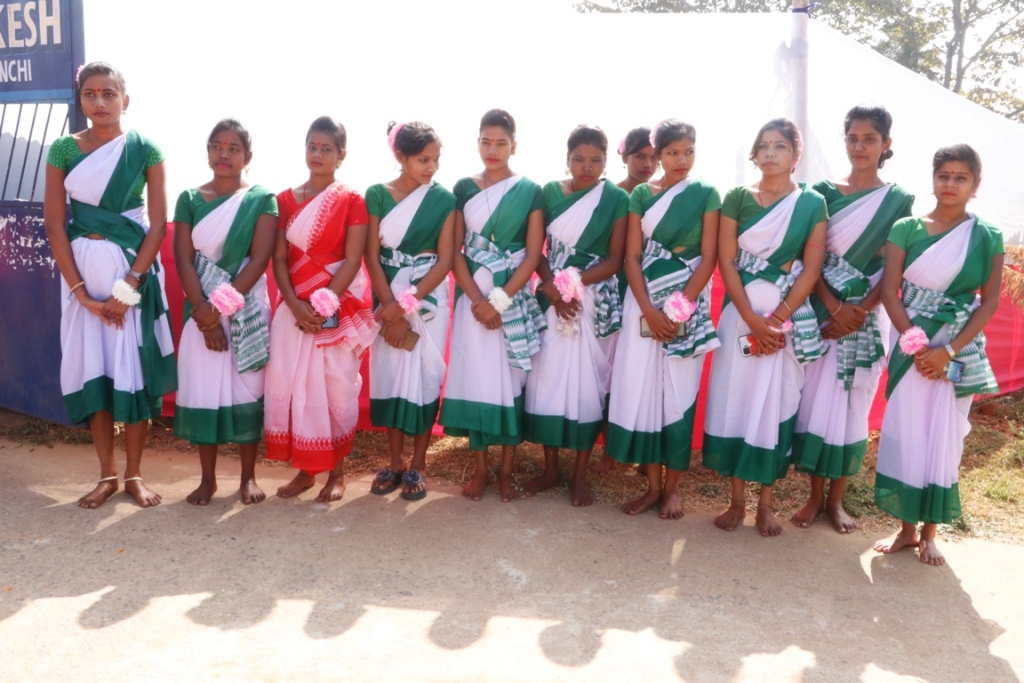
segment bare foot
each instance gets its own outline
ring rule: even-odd
[[[195,505],[204,506],[208,504],[217,489],[217,485],[215,481],[207,481],[203,480],[195,490],[188,495],[186,499],[188,503]]]
[[[880,553],[887,554],[899,551],[905,547],[916,547],[920,543],[916,527],[905,527],[897,533],[885,539],[879,540],[873,545],[873,549]]]
[[[674,492],[663,495],[660,506],[659,515],[660,519],[681,519],[684,515],[684,513],[678,492]]]
[[[111,480],[99,482],[91,492],[78,500],[79,507],[87,509],[94,509],[100,506],[114,493],[119,489],[116,478]]]
[[[808,502],[805,506],[793,514],[790,521],[795,525],[801,528],[808,528],[814,522],[818,515],[825,511],[824,503],[816,504],[813,500]]]
[[[944,556],[937,548],[934,538],[928,539],[922,537],[919,541],[919,557],[921,562],[934,566],[941,566],[945,564],[945,560]]]
[[[853,532],[858,527],[841,505],[834,508],[827,509],[828,514],[833,526],[838,533],[845,534]]]
[[[586,507],[591,506],[594,502],[592,493],[585,476],[579,476],[572,479],[570,483],[570,492],[572,505],[576,507]]]
[[[771,506],[766,504],[758,504],[756,516],[756,525],[760,534],[764,537],[772,537],[779,536],[782,532],[782,528],[777,519]]]
[[[716,527],[730,532],[735,530],[742,522],[745,516],[745,502],[732,502],[727,510],[714,520]]]
[[[266,499],[266,495],[256,483],[255,479],[251,479],[241,485],[239,490],[243,504],[248,505],[261,502]]]
[[[327,481],[317,497],[316,500],[320,502],[334,502],[342,498],[346,489],[346,483],[343,474],[336,475],[332,472],[329,476]]]
[[[590,466],[589,471],[596,475],[604,475],[613,469],[617,461],[609,455],[605,454],[600,461]]]
[[[533,496],[540,492],[556,486],[559,480],[558,471],[549,472],[546,468],[540,476],[530,480],[525,485],[524,489],[526,496]]]
[[[522,497],[523,493],[522,489],[517,486],[512,476],[506,477],[499,477],[499,490],[502,502],[512,502]]]
[[[661,496],[660,492],[649,490],[642,496],[635,500],[623,504],[620,508],[624,513],[635,516],[643,513],[659,503]]]
[[[473,478],[462,490],[462,495],[468,499],[475,501],[480,501],[487,484],[487,477],[486,473],[482,474],[474,474]]]
[[[292,480],[287,484],[278,488],[276,496],[284,498],[290,498],[296,496],[312,487],[315,483],[315,477],[301,470],[300,470]]]
[[[146,508],[158,505],[162,502],[161,496],[147,487],[141,478],[135,479],[130,478],[125,480],[125,491],[130,494],[141,507]]]

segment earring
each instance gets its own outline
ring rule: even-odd
[[[567,165],[564,172],[565,172],[566,177],[570,175],[570,170]]]

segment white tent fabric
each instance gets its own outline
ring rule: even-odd
[[[772,116],[792,115],[788,54],[791,14],[577,14],[568,0],[446,0],[445,4],[394,0],[377,3],[343,3],[307,0],[297,12],[240,12],[237,4],[192,0],[152,5],[149,20],[170,35],[184,35],[199,48],[151,59],[147,31],[115,30],[136,15],[128,0],[112,0],[90,8],[86,30],[87,58],[107,60],[124,68],[133,98],[130,123],[162,146],[168,157],[169,196],[208,177],[202,143],[216,119],[235,115],[250,126],[255,146],[250,178],[276,191],[303,180],[303,134],[314,117],[329,112],[349,128],[349,149],[341,177],[359,190],[397,174],[384,139],[388,120],[419,119],[434,124],[445,144],[438,181],[448,186],[480,168],[475,142],[480,114],[495,105],[511,110],[519,125],[519,145],[512,167],[540,182],[564,176],[566,139],[573,126],[585,121],[602,126],[614,145],[630,128],[677,116],[697,126],[699,151],[695,173],[725,188],[757,177],[746,157],[758,127]],[[892,62],[850,38],[810,20],[807,154],[799,175],[809,181],[844,175],[848,167],[842,140],[842,118],[849,107],[868,100],[885,104],[894,115],[894,157],[884,168],[885,178],[901,183],[917,195],[919,212],[931,203],[931,156],[939,146],[965,141],[980,151],[985,179],[972,209],[1003,229],[1008,244],[1024,242],[1024,127],[986,110]],[[239,37],[273,37],[273,50],[221,44],[223,25]],[[609,175],[617,181],[625,172],[615,157],[609,162]],[[337,31],[310,39],[311,22]]]

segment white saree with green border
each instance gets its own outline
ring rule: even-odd
[[[523,395],[528,371],[532,369],[531,356],[539,350],[544,318],[535,299],[525,286],[512,297],[514,303],[502,315],[503,326],[489,331],[473,317],[470,299],[458,290],[452,327],[448,372],[439,420],[448,435],[469,437],[470,450],[483,450],[489,445],[516,445],[522,441]],[[526,256],[525,243],[529,214],[544,207],[541,187],[521,176],[512,176],[482,191],[471,178],[460,180],[455,187],[455,194],[465,220],[465,238],[462,247],[475,283],[485,297],[497,286],[505,284]]]
[[[204,335],[190,316],[190,306],[185,302],[185,322],[180,340],[178,358],[179,391],[176,396],[175,435],[201,445],[229,443],[247,444],[260,442],[263,430],[265,365],[269,355],[270,312],[265,273],[245,296],[245,306],[233,316],[221,316],[220,323],[229,342],[228,351],[213,351],[207,348]],[[219,281],[230,281],[246,265],[256,222],[270,207],[276,214],[276,197],[260,186],[251,186],[231,195],[202,204],[193,219],[191,236],[196,253],[196,264],[207,296]],[[181,214],[183,194],[175,213],[175,222],[189,222],[188,217]]]
[[[924,378],[913,366],[913,358],[903,354],[898,345],[898,332],[893,328],[887,392],[888,402],[880,436],[874,498],[879,508],[906,522],[949,523],[961,515],[958,479],[964,440],[972,428],[968,416],[974,395],[997,392],[998,388],[985,353],[985,336],[982,332],[962,349],[955,359],[965,363],[964,378],[958,383]],[[957,227],[929,238],[921,220],[914,217],[897,223],[890,239],[907,253],[901,297],[912,323],[923,328],[930,340],[929,347],[940,347],[956,336],[978,304],[977,292],[990,277],[993,257],[1004,251],[999,231],[972,216]]]
[[[806,366],[793,443],[793,462],[797,471],[834,480],[859,473],[867,448],[869,415],[888,352],[890,323],[883,307],[878,305],[859,330],[838,340],[824,340],[830,350],[824,357]],[[844,196],[829,182],[814,185],[827,199],[830,216],[826,236],[827,257],[822,275],[834,295],[847,305],[860,303],[881,278],[883,260],[880,253],[896,220],[909,216],[914,197],[898,186],[890,184],[875,189]],[[812,302],[824,330],[829,314],[816,295],[811,294]]]
[[[593,447],[603,427],[606,396],[609,390],[611,371],[610,357],[620,324],[621,309],[617,279],[612,278],[587,286],[575,323],[560,326],[557,314],[541,293],[537,293],[538,302],[545,311],[547,328],[541,336],[541,350],[532,358],[533,368],[528,377],[525,396],[524,433],[526,440],[552,447],[587,450]],[[554,181],[544,187],[547,205],[548,261],[555,274],[568,266],[583,271],[607,258],[610,239],[615,223],[626,215],[629,195],[605,179],[593,187],[564,196],[560,182]]]
[[[608,415],[607,453],[620,462],[663,465],[682,472],[690,466],[697,397],[707,353],[721,345],[710,319],[710,281],[695,302],[697,309],[688,321],[680,326],[679,336],[667,344],[641,335],[641,308],[631,287],[627,292],[623,308],[623,322],[614,357]],[[704,215],[721,207],[718,190],[699,179],[687,179],[652,197],[648,185],[638,186],[631,195],[630,212],[641,216],[644,250],[641,266],[652,303],[660,309],[673,292],[683,290],[700,263]]]
[[[733,303],[727,299],[717,329],[723,345],[715,354],[709,382],[703,448],[703,465],[722,475],[769,485],[784,477],[789,466],[793,432],[803,384],[805,364],[820,356],[824,347],[811,306],[806,302],[793,313],[794,331],[785,335],[785,348],[771,355],[743,357],[738,340],[751,332]],[[801,256],[807,240],[817,223],[827,218],[824,200],[818,193],[800,188],[746,219],[738,219],[738,247],[737,266],[753,313],[766,316],[774,311],[803,267]],[[738,193],[749,204],[754,201],[746,188],[737,188],[730,193]],[[726,214],[730,198],[727,194],[722,213]],[[791,261],[790,271],[782,271],[782,266]]]
[[[164,273],[158,256],[138,290],[142,297],[141,305],[127,309],[122,327],[107,325],[101,317],[89,313],[71,293],[68,284],[61,279],[61,389],[71,422],[83,422],[100,410],[111,411],[115,420],[129,424],[160,416],[164,395],[176,389],[173,346],[164,291]],[[131,265],[150,227],[145,205],[127,209],[133,188],[145,170],[149,149],[144,139],[132,130],[79,159],[65,177],[65,188],[71,200],[72,220],[67,229],[72,252],[89,297],[103,302],[110,296],[113,283],[127,276]],[[88,234],[99,234],[105,239],[89,239]]]
[[[449,281],[447,276],[431,293],[422,299],[420,311],[404,316],[420,339],[411,350],[390,347],[381,335],[376,338],[370,350],[370,416],[373,426],[396,428],[411,436],[428,432],[433,426],[437,417],[446,367],[444,356],[450,318]],[[437,262],[437,240],[442,227],[455,207],[454,196],[439,184],[422,185],[398,203],[384,201],[389,207],[380,218],[379,231],[381,248],[380,261],[395,297],[422,279]],[[384,192],[386,200],[391,198],[382,185],[375,192]]]

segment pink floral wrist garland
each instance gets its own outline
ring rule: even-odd
[[[793,323],[788,319],[783,321],[781,328],[770,325],[770,329],[774,331],[783,333],[784,334],[790,333],[793,329]],[[770,319],[774,313],[764,315],[766,319]]]
[[[332,290],[326,287],[322,287],[314,291],[310,297],[310,303],[316,313],[321,317],[328,318],[334,315],[340,307],[340,300],[337,294]]]
[[[416,296],[418,290],[415,285],[412,285],[397,295],[397,302],[406,314],[417,314],[421,307],[420,301]]]
[[[582,301],[584,294],[584,287],[579,269],[572,267],[568,267],[561,270],[554,276],[553,283],[560,295],[562,300],[568,303],[575,301]]]
[[[907,355],[913,355],[917,352],[927,347],[929,340],[925,331],[920,326],[913,326],[901,334],[899,338],[899,345],[902,352]]]
[[[215,288],[210,294],[208,298],[212,306],[222,315],[229,317],[235,314],[243,307],[245,302],[244,296],[229,283],[223,283]]]
[[[696,310],[696,304],[689,299],[682,291],[676,291],[671,294],[666,301],[663,309],[666,316],[673,322],[679,324],[687,322]]]

